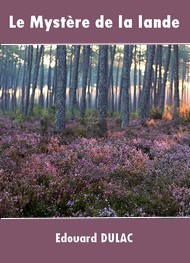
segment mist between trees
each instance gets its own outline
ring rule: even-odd
[[[66,108],[70,113],[70,118],[75,119],[76,112],[80,115],[81,121],[85,121],[85,114],[87,109],[97,110],[100,134],[104,134],[107,130],[106,123],[106,117],[109,112],[119,112],[121,119],[121,127],[126,128],[130,122],[130,114],[134,113],[140,116],[141,122],[144,125],[152,110],[158,114],[163,115],[166,108],[170,109],[172,118],[177,118],[181,104],[189,104],[189,59],[190,45],[56,45],[0,45],[0,109],[3,114],[10,112],[20,112],[25,116],[32,115],[35,107],[49,109],[55,109],[55,114],[56,118],[55,127],[58,131],[64,130],[66,122]]]

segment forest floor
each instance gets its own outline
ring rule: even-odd
[[[99,138],[97,121],[96,117],[90,117],[84,125],[78,121],[69,121],[63,134],[54,132],[54,126],[52,120],[47,117],[43,118],[36,117],[26,120],[4,116],[0,116],[0,217],[103,217],[108,216],[112,217],[119,216],[123,217],[134,216],[190,216],[190,123],[183,120],[148,120],[146,127],[141,126],[138,118],[131,120],[130,126],[126,130],[121,130],[119,119],[112,117],[108,118],[108,132],[104,138]]]

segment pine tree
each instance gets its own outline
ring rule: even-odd
[[[140,114],[142,126],[146,124],[146,118],[148,117],[149,107],[150,93],[150,89],[152,82],[152,70],[154,57],[155,49],[155,45],[149,45],[147,48],[147,58],[145,71],[143,83],[142,97],[141,102],[141,110]]]
[[[107,85],[108,67],[108,45],[103,45],[100,47],[99,66],[99,80],[98,84],[99,92],[98,109],[99,113],[99,130],[100,136],[106,135],[105,134],[107,130],[106,118],[107,114],[107,89],[108,89]]]
[[[122,112],[121,110],[122,116],[122,122],[121,126],[122,128],[126,128],[129,124],[129,97],[130,79],[130,71],[132,59],[132,49],[133,47],[129,45],[125,45],[124,48],[124,57],[122,75],[122,98],[121,104]]]
[[[83,48],[83,65],[82,82],[82,90],[81,107],[81,117],[83,121],[84,119],[84,117],[86,109],[86,90],[87,84],[88,72],[89,66],[90,50],[90,45],[84,45]]]
[[[179,56],[178,45],[174,45],[173,48],[174,46],[174,103],[173,118],[176,119],[178,118],[178,113],[180,104],[179,101]]]
[[[58,45],[57,48],[57,80],[56,99],[56,130],[59,131],[63,131],[65,128],[65,122],[66,100],[66,87],[67,75],[66,56],[66,46],[64,45]]]

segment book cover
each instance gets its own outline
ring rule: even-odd
[[[186,0],[173,3],[162,1],[94,1],[80,0],[44,2],[35,0],[27,3],[23,0],[2,2],[2,13],[0,17],[0,216],[0,233],[1,257],[3,262],[57,262],[61,261],[70,262],[124,261],[131,262],[179,262],[188,260],[190,200],[189,178],[190,172],[190,119],[189,84],[190,38],[188,33],[189,23],[189,15]]]

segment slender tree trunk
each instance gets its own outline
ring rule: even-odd
[[[103,136],[107,130],[106,118],[107,114],[107,85],[108,67],[108,47],[107,45],[104,45],[100,46],[100,51],[99,62],[100,60],[99,67],[99,80],[98,84],[99,90],[99,98],[98,102],[99,118],[99,130],[100,136]]]
[[[39,104],[39,108],[41,108],[41,110],[44,106],[44,98],[43,94],[44,80],[44,48],[43,46],[41,60],[40,76],[40,89]]]
[[[23,67],[24,67],[23,74],[22,85],[22,89],[21,102],[20,109],[21,107],[21,111],[24,115],[25,107],[24,103],[25,101],[26,85],[26,74],[27,62],[27,58],[28,48],[26,45],[25,50],[25,54],[24,63]]]
[[[116,46],[115,44],[113,47],[110,45],[110,58],[111,58],[109,71],[108,76],[108,90],[112,89],[111,90],[110,94],[111,100],[110,107],[112,112],[113,110],[114,112],[114,99],[113,84],[113,66],[115,54]]]
[[[58,45],[57,48],[57,83],[56,102],[56,130],[58,131],[62,131],[65,129],[65,125],[66,121],[65,121],[66,101],[66,91],[67,75],[66,56],[66,46],[64,45]]]
[[[126,128],[129,124],[129,97],[130,79],[130,71],[131,61],[132,57],[130,57],[130,45],[125,45],[124,48],[124,57],[122,75],[122,95],[121,99],[122,99],[121,103],[121,107],[122,111],[121,110],[122,116],[122,121],[121,126],[122,128]]]
[[[152,78],[152,69],[154,57],[155,49],[155,45],[149,45],[147,48],[147,57],[145,73],[143,82],[143,86],[141,106],[141,110],[140,114],[142,126],[146,124],[146,120],[148,113],[149,108],[150,90]]]
[[[81,107],[81,118],[83,122],[84,120],[84,119],[86,108],[86,90],[88,74],[89,66],[90,50],[90,45],[84,45],[83,48],[83,65],[82,82],[82,90]]]
[[[36,52],[36,58],[34,71],[33,82],[32,88],[32,92],[30,100],[29,109],[29,114],[30,116],[33,112],[34,102],[35,93],[37,85],[38,76],[39,68],[41,57],[43,50],[44,46],[42,45],[39,47],[38,45]]]
[[[173,104],[173,88],[174,74],[174,67],[172,64],[171,69],[170,83],[169,96],[169,105],[172,106]]]
[[[49,93],[48,91],[49,97],[49,105],[46,106],[51,107],[53,102],[53,98],[52,85],[52,67],[51,67],[53,55],[52,52],[52,46],[51,44],[50,51],[50,60],[48,72],[48,89]]]
[[[137,106],[137,96],[136,92],[137,78],[137,65],[136,56],[136,52],[137,48],[135,44],[134,57],[134,86],[133,99],[134,97],[133,104],[133,112],[136,112]]]
[[[155,52],[155,70],[154,85],[154,104],[153,102],[155,109],[158,105],[157,104],[157,90],[158,74],[159,58],[159,48],[157,45]]]
[[[75,45],[74,48],[74,58],[72,70],[72,79],[71,84],[70,101],[70,109],[72,116],[73,119],[74,117],[74,111],[77,105],[76,92],[78,85],[78,71],[79,65],[80,49],[80,45]]]
[[[49,57],[49,63],[48,70],[47,83],[47,87],[46,102],[46,108],[49,108],[49,105],[51,108],[51,97],[50,99],[51,95],[51,73],[52,69],[51,71],[52,56],[52,45],[50,46]]]
[[[159,70],[158,83],[158,87],[157,98],[157,102],[156,102],[158,106],[160,104],[160,100],[162,85],[162,45],[158,45],[158,47],[157,47],[159,50]]]
[[[160,100],[160,110],[162,113],[162,115],[164,111],[165,101],[166,86],[167,80],[167,76],[169,68],[170,59],[171,49],[171,45],[168,45],[167,52],[166,56],[165,69],[163,77],[163,81],[162,86]]]
[[[15,100],[16,96],[15,91],[15,87],[17,75],[17,61],[15,61],[14,65],[12,67],[12,71],[11,82],[10,86],[12,90],[12,112],[16,111],[15,110]]]
[[[115,101],[116,103],[115,107],[117,111],[118,109],[118,101],[119,97],[118,99],[118,93],[119,79],[120,66],[121,62],[121,56],[120,54],[119,59],[117,63],[116,79],[115,81],[116,93],[115,95],[116,99]]]
[[[121,71],[120,86],[119,95],[118,104],[118,108],[119,112],[121,112],[122,102],[122,96],[123,82],[123,73],[124,67],[124,63],[123,61],[122,71]]]
[[[179,108],[180,104],[179,99],[179,56],[178,45],[174,45],[173,48],[174,46],[174,103],[173,118],[176,119],[178,118],[179,114]]]
[[[30,45],[28,47],[27,67],[26,74],[26,92],[25,109],[25,115],[29,114],[28,113],[29,103],[30,92],[31,80],[32,67],[33,53],[33,47],[34,46]]]
[[[57,53],[57,49],[56,48],[55,61],[54,73],[53,78],[53,105],[57,104],[56,103],[56,99],[57,85],[57,55],[58,57]],[[67,86],[66,84],[66,88],[67,90]]]
[[[72,73],[73,59],[73,46],[71,46],[71,52],[69,62],[70,60],[69,65],[69,83],[68,86],[70,90],[71,88],[72,77]]]
[[[16,112],[17,106],[17,91],[19,80],[20,73],[21,69],[21,63],[19,63],[18,67],[17,74],[15,82],[14,90],[13,97],[13,108],[14,112]]]
[[[139,54],[138,63],[139,61],[138,65],[139,69],[138,74],[138,86],[139,90],[138,103],[138,109],[140,109],[141,95],[141,77],[142,73],[141,72],[141,44],[139,50]]]
[[[90,59],[88,73],[88,92],[87,90],[88,96],[88,108],[91,108],[91,89],[92,83],[91,85],[92,77],[92,58],[91,54],[92,52],[90,48]]]
[[[8,109],[8,89],[9,75],[10,75],[8,71],[9,65],[8,61],[9,59],[9,53],[8,46],[6,46],[6,54],[5,52],[6,56],[4,66],[3,77],[3,81],[2,98],[3,105],[2,109],[3,107],[3,112],[6,112]]]
[[[183,104],[184,101],[184,93],[185,85],[184,84],[186,76],[186,64],[183,60],[182,67],[182,78],[181,87],[182,93],[181,100]]]
[[[100,50],[101,46],[99,46],[99,55],[98,62],[97,73],[96,88],[95,104],[95,106],[96,110],[98,107],[98,100],[99,86],[99,77],[100,63]]]

